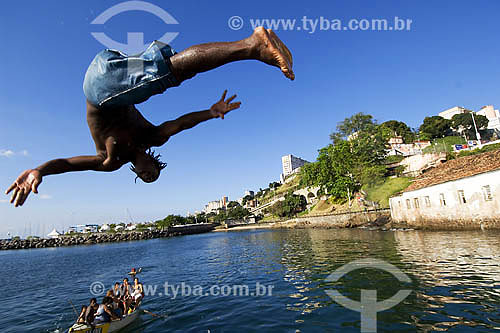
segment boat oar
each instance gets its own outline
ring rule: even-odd
[[[75,314],[77,318],[77,321],[79,316],[76,309],[71,300],[68,299],[68,301],[72,307]]]
[[[154,317],[165,318],[168,316],[166,315],[159,315],[151,312],[147,310],[143,310],[143,312],[149,314]]]

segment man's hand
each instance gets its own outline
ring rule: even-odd
[[[10,203],[14,203],[15,207],[22,206],[26,200],[31,191],[38,194],[38,187],[42,181],[42,176],[39,170],[34,169],[30,169],[23,172],[17,179],[7,190],[5,193],[8,194],[13,190],[13,194],[11,198]]]
[[[225,90],[220,100],[216,103],[210,108],[210,111],[214,118],[218,118],[219,117],[223,119],[224,119],[224,115],[229,112],[240,107],[241,103],[242,102],[229,103],[236,98],[236,95],[234,95],[225,101],[226,93],[227,95],[227,90]]]

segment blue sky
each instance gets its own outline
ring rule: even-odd
[[[125,167],[113,174],[88,172],[45,177],[38,196],[32,195],[21,209],[5,203],[7,196],[0,198],[0,238],[7,234],[46,233],[54,227],[61,229],[72,224],[154,220],[170,214],[198,210],[208,201],[228,195],[232,200],[242,196],[245,189],[257,189],[279,179],[282,155],[290,153],[314,161],[318,149],[329,143],[328,135],[340,120],[357,112],[369,113],[381,122],[392,119],[401,120],[417,128],[424,118],[456,105],[477,109],[486,104],[500,105],[498,19],[500,4],[496,1],[317,1],[300,2],[280,1],[150,1],[170,13],[180,24],[168,25],[150,13],[135,11],[122,13],[112,18],[103,27],[89,24],[103,11],[123,1],[62,1],[4,2],[0,16],[2,38],[0,94],[0,188],[5,189],[25,169],[35,167],[49,159],[96,153],[85,120],[85,108],[82,84],[86,68],[97,52],[104,48],[90,33],[100,31],[117,41],[126,42],[127,32],[144,32],[145,41],[153,41],[168,31],[180,33],[170,44],[178,51],[201,42],[238,40],[251,34],[250,18],[317,18],[340,19],[385,18],[391,21],[396,16],[413,20],[411,31],[317,31],[313,34],[303,31],[277,31],[294,54],[295,82],[287,81],[277,69],[252,61],[235,63],[201,75],[142,104],[138,108],[155,124],[188,112],[206,109],[219,98],[224,88],[237,95],[243,106],[223,120],[212,120],[174,137],[158,151],[169,164],[159,180],[152,184],[134,183],[133,174]],[[244,27],[236,31],[228,28],[228,19],[235,15],[242,16]]]

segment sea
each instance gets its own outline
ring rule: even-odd
[[[142,269],[138,276],[146,292],[139,317],[121,332],[457,332],[491,332],[500,330],[500,231],[387,231],[360,229],[260,229],[210,233],[141,241],[58,248],[0,251],[0,268],[3,272],[0,284],[0,332],[66,332],[75,320],[77,312],[95,296],[100,302],[104,292],[123,279],[132,268]]]

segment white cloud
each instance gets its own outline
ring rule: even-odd
[[[43,200],[47,200],[52,199],[52,196],[47,194],[43,194],[39,195],[39,198]]]
[[[15,153],[11,150],[8,149],[8,150],[1,149],[0,152],[0,156],[9,157],[13,156]]]
[[[24,150],[17,152],[16,152],[10,149],[0,149],[0,156],[9,158],[10,157],[15,156],[13,155],[28,156],[29,154],[30,153],[26,150]]]

